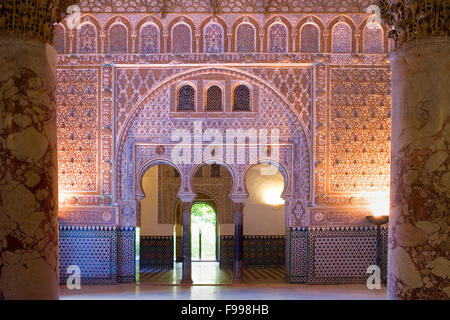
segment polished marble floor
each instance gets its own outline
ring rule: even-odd
[[[192,278],[195,285],[205,284],[216,285],[223,284],[221,285],[231,284],[233,276],[233,269],[221,269],[217,262],[208,262],[193,262],[192,271]],[[162,284],[172,285],[180,283],[182,272],[182,263],[176,263],[175,268],[171,270],[157,269],[141,269],[141,283]],[[244,268],[244,280],[248,283],[285,283],[285,273],[284,268]]]
[[[178,285],[181,274],[180,264],[172,271],[152,270],[155,272],[142,272],[140,285],[133,284],[82,286],[80,290],[70,290],[65,286],[61,286],[60,295],[62,299],[96,299],[100,300],[115,299],[182,300],[299,300],[377,300],[386,298],[386,290],[384,286],[379,290],[370,290],[364,285],[318,285],[290,284],[284,281],[284,271],[280,269],[247,269],[244,273],[245,284],[231,284],[232,271],[219,269],[217,263],[194,262],[192,272],[194,284],[191,288]]]

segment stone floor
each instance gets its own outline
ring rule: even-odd
[[[231,284],[233,276],[233,269],[221,269],[217,262],[206,262],[193,262],[192,273],[192,277],[194,284],[208,284],[212,285],[223,284]],[[158,269],[141,269],[141,283],[162,284],[179,284],[182,277],[182,263],[176,263],[175,268],[170,270]],[[244,280],[248,283],[285,283],[285,274],[284,267],[280,267],[278,268],[244,268]]]
[[[386,288],[384,287],[380,290],[370,290],[364,285],[318,285],[290,284],[281,280],[283,276],[280,270],[246,270],[244,274],[246,283],[232,285],[229,281],[231,277],[230,270],[221,270],[216,263],[193,262],[193,277],[194,285],[190,287],[183,287],[178,285],[180,274],[180,268],[178,264],[173,271],[158,271],[153,274],[146,272],[142,273],[140,285],[133,284],[82,286],[81,290],[68,290],[66,286],[61,286],[60,295],[62,300],[71,299],[117,299],[182,300],[300,300],[340,300],[344,299],[355,300],[386,299]]]

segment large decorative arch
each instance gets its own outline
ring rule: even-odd
[[[284,139],[280,146],[280,156],[284,159],[290,159],[293,175],[291,184],[293,192],[288,197],[307,205],[311,196],[311,162],[310,139],[306,134],[306,126],[283,95],[266,82],[254,76],[241,71],[226,67],[205,67],[198,70],[192,70],[172,76],[156,86],[143,98],[133,108],[119,133],[115,163],[117,167],[115,178],[115,184],[114,197],[118,202],[121,219],[120,223],[124,225],[132,225],[134,220],[132,212],[136,207],[135,203],[136,195],[129,181],[136,181],[136,172],[141,172],[142,164],[154,159],[168,158],[176,143],[170,144],[170,137],[162,138],[145,137],[135,133],[139,124],[147,126],[146,120],[139,117],[141,113],[148,114],[147,108],[158,101],[164,101],[170,93],[169,87],[181,81],[189,81],[191,77],[197,77],[207,73],[243,79],[255,86],[259,86],[265,97],[274,103],[270,107],[272,111],[277,107],[280,117],[274,120],[283,124],[281,128]],[[234,177],[233,195],[245,196],[243,181],[244,172],[247,164],[234,164],[230,166]],[[182,186],[179,195],[194,195],[190,181],[190,176],[194,173],[194,164],[179,164],[182,178]],[[182,121],[184,126],[192,134],[193,124],[192,119],[178,119],[172,118],[168,121]],[[254,124],[263,123],[267,127],[265,115],[269,110],[260,111],[256,116],[261,118]],[[301,220],[289,219],[289,225],[293,226],[302,224]],[[229,124],[224,123],[221,128],[229,128]],[[213,119],[204,119],[203,121],[217,121]],[[229,121],[237,121],[230,117]],[[158,152],[157,148],[164,149]],[[181,124],[176,124],[177,129]],[[237,124],[238,128],[243,124]],[[243,122],[248,123],[248,119]]]

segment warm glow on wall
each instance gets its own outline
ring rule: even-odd
[[[389,195],[388,193],[384,192],[379,192],[368,195],[368,199],[369,203],[368,207],[371,212],[374,216],[378,216],[389,215],[390,202]]]
[[[279,186],[275,186],[268,188],[266,188],[263,192],[263,198],[265,203],[271,205],[277,206],[278,205],[283,205],[285,201],[281,198],[280,197],[281,194],[283,190],[283,185]]]

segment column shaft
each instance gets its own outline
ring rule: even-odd
[[[191,214],[192,202],[183,202],[182,204],[183,214],[182,218],[183,224],[183,233],[182,256],[182,277],[181,284],[192,284],[192,269],[191,246]]]
[[[241,203],[234,202],[233,205],[234,214],[235,230],[235,246],[234,269],[234,275],[233,282],[243,282],[243,209],[244,205],[241,201]]]
[[[450,299],[450,262],[447,257],[450,246],[449,230],[450,214],[450,74],[450,43],[448,38],[437,38],[417,39],[391,56],[392,82],[392,153],[391,176],[391,208],[389,229],[388,296],[395,299]]]
[[[50,45],[34,40],[15,40],[1,39],[0,44],[0,136],[1,140],[0,177],[0,292],[7,299],[57,299],[59,295],[58,276],[58,242],[57,203],[58,199],[57,180],[55,83],[55,70],[56,52]]]

